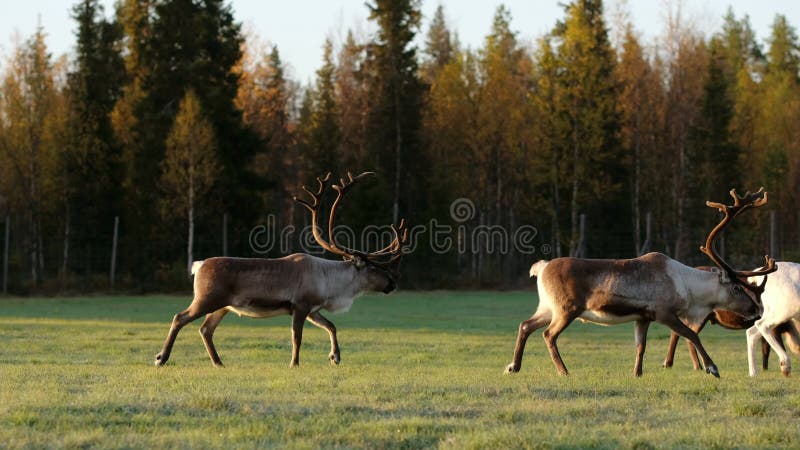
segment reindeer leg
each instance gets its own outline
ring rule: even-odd
[[[531,318],[520,323],[517,339],[514,352],[513,361],[506,368],[505,373],[515,373],[519,371],[521,367],[521,363],[526,342],[530,334],[550,322],[550,316],[549,312],[543,312],[541,313],[537,311]]]
[[[670,368],[673,366],[675,350],[676,350],[677,344],[680,338],[678,334],[673,331],[670,336],[670,342],[669,340],[668,350],[663,366],[665,368]]]
[[[646,336],[650,321],[646,320],[637,320],[635,323],[635,343],[637,352],[634,370],[634,375],[639,378],[642,374],[642,361],[646,346]]]
[[[564,364],[557,347],[557,339],[559,335],[575,318],[563,313],[565,315],[556,315],[552,320],[550,324],[545,330],[543,334],[543,337],[550,353],[552,361],[561,375],[568,375],[568,371]]]
[[[746,333],[748,356],[748,361],[749,375],[752,377],[757,375],[758,369],[756,362],[756,355],[758,346],[758,342],[763,340],[760,332],[757,327],[754,325],[747,329]]]
[[[791,363],[788,354],[783,347],[782,342],[779,342],[774,331],[774,327],[767,326],[761,318],[755,322],[755,326],[761,334],[761,335],[769,344],[778,356],[780,361],[781,372],[785,377],[789,377],[791,372]]]
[[[203,312],[197,312],[193,310],[192,305],[190,307],[174,316],[171,326],[161,352],[156,355],[155,360],[155,366],[163,366],[168,360],[175,340],[179,332],[183,327],[203,314]]]
[[[331,352],[329,356],[332,365],[337,365],[340,363],[340,351],[337,338],[337,331],[335,325],[318,312],[313,312],[307,318],[307,320],[318,327],[327,331],[329,335],[331,344]]]
[[[302,340],[302,335],[304,323],[309,314],[308,309],[302,309],[295,305],[292,316],[292,342],[293,346],[292,353],[292,359],[290,363],[290,369],[299,366],[299,353]]]
[[[678,317],[671,313],[666,313],[657,317],[658,322],[662,323],[670,328],[679,335],[689,340],[700,353],[707,373],[710,373],[719,379],[719,371],[703,347],[697,334],[690,328],[680,321]]]
[[[762,367],[764,371],[768,370],[770,350],[771,349],[768,342],[762,337],[760,340],[761,344],[762,356]]]
[[[692,360],[694,370],[700,370],[701,368],[696,349],[694,345],[687,341],[687,346],[689,351],[690,357]],[[705,319],[699,326],[692,326],[690,327],[697,335],[701,331],[707,322]]]
[[[200,334],[206,349],[212,361],[215,366],[222,367],[223,365],[213,343],[213,334],[216,328],[228,311],[225,307],[207,315],[206,316],[205,320],[199,329]]]

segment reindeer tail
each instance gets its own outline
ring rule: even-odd
[[[546,265],[547,265],[548,261],[544,260],[539,260],[531,266],[529,274],[531,278],[536,277],[539,275]]]
[[[191,270],[191,274],[193,275],[197,274],[196,273],[200,268],[203,265],[204,261],[195,261],[192,263]]]

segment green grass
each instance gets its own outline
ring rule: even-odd
[[[339,328],[343,364],[332,368],[327,361],[329,346],[326,333],[307,325],[299,368],[290,370],[290,317],[256,320],[228,315],[217,330],[215,341],[226,368],[213,368],[197,333],[199,320],[181,331],[167,367],[152,367],[153,355],[159,351],[173,314],[188,305],[188,298],[155,296],[58,299],[0,299],[0,448],[422,448],[663,448],[667,447],[782,448],[800,446],[800,389],[796,378],[783,379],[774,368],[753,380],[747,376],[744,334],[710,327],[700,336],[721,371],[721,380],[693,370],[682,342],[673,370],[661,369],[668,333],[664,327],[651,325],[643,378],[633,378],[633,324],[605,327],[575,323],[559,338],[560,349],[571,375],[558,377],[537,331],[529,341],[521,372],[511,376],[501,374],[512,354],[518,323],[534,311],[535,297],[530,292],[418,293],[401,292],[390,296],[367,296],[357,301],[350,313],[329,316]]]

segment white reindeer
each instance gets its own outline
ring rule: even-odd
[[[763,311],[760,319],[756,320],[754,325],[747,330],[748,359],[749,371],[750,376],[757,376],[758,368],[756,362],[758,345],[762,336],[779,357],[782,375],[789,377],[791,369],[789,356],[780,341],[776,328],[788,322],[793,322],[795,333],[790,333],[787,341],[793,352],[798,353],[800,346],[797,340],[797,326],[800,321],[800,264],[789,262],[777,262],[778,270],[769,276],[769,281],[762,295]],[[748,279],[752,282],[757,282],[762,278],[758,276]]]

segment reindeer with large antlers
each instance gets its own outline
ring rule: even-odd
[[[317,192],[302,187],[311,196],[311,202],[294,198],[311,212],[313,237],[325,250],[342,257],[342,261],[329,260],[306,254],[295,254],[277,259],[260,259],[217,257],[194,263],[192,269],[194,276],[194,297],[189,307],[175,315],[162,350],[155,358],[155,364],[159,366],[167,362],[179,330],[202,315],[206,316],[199,331],[213,365],[223,366],[212,340],[214,330],[229,311],[249,317],[262,318],[288,314],[292,316],[292,340],[293,348],[290,367],[298,366],[303,327],[306,320],[328,332],[331,344],[330,362],[339,365],[340,353],[335,326],[321,314],[322,308],[332,312],[349,310],[355,298],[366,291],[379,291],[388,294],[396,288],[399,277],[399,265],[407,239],[407,232],[402,221],[397,227],[391,225],[395,237],[387,247],[370,253],[350,249],[336,243],[333,232],[336,209],[342,199],[354,185],[374,173],[366,172],[354,177],[350,173],[331,187],[338,193],[330,209],[327,242],[322,236],[318,222],[322,196],[330,181],[330,174],[319,179]]]
[[[568,374],[556,344],[557,337],[575,319],[608,325],[634,321],[636,352],[634,375],[639,377],[642,372],[642,360],[645,350],[647,329],[652,321],[659,322],[690,341],[700,353],[707,372],[719,378],[719,371],[703,347],[695,329],[714,309],[725,309],[748,318],[755,318],[761,311],[760,297],[765,285],[751,285],[746,278],[750,276],[767,274],[776,270],[775,261],[766,256],[767,265],[760,270],[748,272],[733,270],[713,249],[713,240],[731,220],[747,209],[762,206],[768,201],[763,188],[757,192],[740,197],[732,190],[734,206],[706,202],[710,206],[723,212],[726,216],[711,232],[702,251],[710,257],[720,269],[709,272],[688,267],[661,253],[650,253],[634,259],[602,260],[571,258],[558,258],[547,263],[537,262],[531,267],[531,275],[536,276],[540,303],[534,315],[520,324],[512,363],[505,368],[508,373],[519,371],[526,342],[530,334],[537,329],[546,326],[543,336],[558,373]]]

